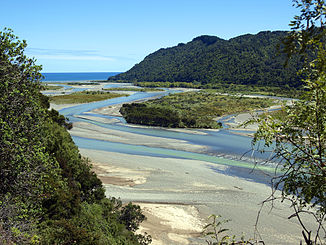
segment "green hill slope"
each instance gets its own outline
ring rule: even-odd
[[[140,244],[148,244],[151,238],[134,233],[140,222],[146,218],[141,212],[139,206],[131,204],[125,205],[118,199],[105,197],[105,190],[101,182],[91,168],[89,161],[81,156],[78,149],[67,130],[72,125],[65,121],[65,117],[54,110],[49,110],[48,98],[41,94],[41,67],[36,65],[34,60],[28,58],[23,54],[27,43],[18,40],[11,30],[0,31],[0,180],[0,244],[78,244],[82,245],[119,244],[133,245]]]
[[[286,84],[292,87],[296,87],[300,85],[300,80],[296,74],[300,66],[299,59],[292,59],[288,67],[284,68],[285,55],[278,55],[277,47],[281,39],[288,33],[284,31],[265,31],[254,35],[249,34],[240,36],[229,40],[225,40],[212,36],[202,36],[195,38],[186,44],[179,44],[174,47],[159,50],[149,55],[141,62],[133,67],[128,71],[109,78],[109,81],[116,81],[120,80],[132,82],[184,82],[204,85],[208,83],[211,87],[215,84],[234,84],[270,86],[282,86]]]

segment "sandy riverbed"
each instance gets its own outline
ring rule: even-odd
[[[143,135],[141,137],[137,134],[127,132],[123,132],[118,130],[104,128],[90,123],[84,122],[78,122],[74,124],[73,129],[69,131],[71,135],[76,136],[93,139],[122,143],[130,144],[164,148],[178,150],[182,150],[196,152],[200,153],[205,151],[206,147],[198,145],[191,144],[185,141],[160,137],[156,137]],[[94,119],[102,122],[106,122],[111,123],[113,119],[94,118]],[[83,118],[93,118],[89,116],[83,116]]]
[[[262,113],[262,111],[258,112],[256,111],[252,111],[254,112],[250,112],[240,113],[230,118],[228,122],[225,123],[229,128],[231,130],[235,133],[246,136],[253,136],[254,132],[258,130],[258,124],[256,123],[245,124],[246,122],[255,118],[259,116],[258,115]],[[264,112],[267,111],[280,109],[283,107],[280,105],[273,105],[263,110]],[[290,105],[294,103],[293,102],[292,100],[288,100],[287,102],[286,100],[286,105]],[[233,122],[229,122],[232,120],[233,120]]]
[[[205,244],[204,240],[200,237],[200,233],[207,217],[211,214],[219,214],[225,219],[232,219],[225,226],[232,229],[232,234],[240,235],[245,232],[247,238],[254,238],[254,227],[261,202],[269,195],[270,190],[268,186],[232,176],[225,175],[212,170],[211,167],[216,165],[206,162],[191,160],[168,158],[149,157],[85,149],[81,149],[81,154],[93,160],[96,171],[104,184],[107,196],[119,197],[125,202],[133,201],[142,207],[148,219],[141,226],[141,231],[153,235],[154,244]],[[290,214],[287,204],[275,203],[276,207],[270,212],[269,208],[264,208],[259,224],[259,231],[266,244],[297,244],[301,237],[300,228],[296,221],[286,219]]]
[[[212,168],[224,170],[227,166],[219,166],[206,162],[194,160],[142,156],[95,150],[80,149],[81,154],[91,159],[94,166],[94,170],[102,181],[106,189],[106,196],[120,197],[124,203],[131,201],[141,206],[147,220],[141,224],[140,231],[149,233],[153,238],[153,245],[170,244],[207,244],[200,234],[208,216],[212,214],[219,214],[225,219],[233,220],[224,225],[232,230],[229,234],[236,234],[239,238],[244,231],[247,238],[255,238],[255,224],[260,204],[270,193],[270,187],[241,178],[225,175],[217,171],[212,170]],[[147,136],[138,137],[134,134],[108,129],[82,122],[77,122],[70,134],[77,136],[131,144],[140,144],[150,146],[163,147],[182,150],[200,151],[205,150],[201,146],[191,145],[184,141]],[[259,221],[259,233],[267,244],[297,244],[301,237],[301,229],[296,221],[286,219],[291,213],[286,204],[275,203],[275,209],[264,208]],[[108,108],[102,108],[93,112],[118,116],[119,105]],[[251,114],[243,114],[236,118],[234,127],[248,118]],[[73,105],[62,105],[58,107],[51,105],[56,109],[66,108]],[[84,115],[90,119],[95,119],[88,115]],[[112,119],[97,119],[103,121]]]

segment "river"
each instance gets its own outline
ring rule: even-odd
[[[101,108],[126,103],[164,96],[170,93],[178,93],[179,89],[167,89],[162,92],[135,92],[126,97],[122,97],[96,102],[65,107],[58,111],[76,125],[70,132],[74,141],[80,149],[81,154],[90,158],[95,168],[100,169],[98,175],[102,180],[108,197],[112,196],[121,198],[123,202],[131,201],[140,205],[148,218],[148,222],[142,224],[143,228],[151,234],[158,244],[188,244],[188,242],[175,242],[186,238],[194,244],[206,244],[205,240],[198,238],[202,226],[206,217],[211,214],[220,214],[225,218],[233,220],[231,226],[235,234],[240,235],[243,231],[253,238],[253,230],[260,207],[259,203],[264,200],[270,193],[270,182],[273,166],[265,165],[259,163],[264,162],[268,155],[251,154],[251,142],[252,138],[240,135],[226,127],[219,130],[205,130],[187,129],[179,130],[127,124],[122,117],[106,115]],[[288,220],[289,208],[283,204],[277,204],[276,213],[268,208],[262,210],[259,224],[261,228],[260,233],[268,244],[276,244],[280,236],[284,237],[284,244],[295,244],[301,235],[299,226],[292,220]],[[110,84],[104,83],[100,86],[127,87],[131,84]],[[91,86],[80,86],[72,86],[80,90],[92,89]],[[227,116],[219,120],[223,123],[233,119]],[[256,168],[255,162],[260,159]],[[67,92],[72,88],[66,87]]]
[[[131,144],[112,142],[105,140],[92,139],[75,136],[73,138],[76,144],[81,148],[97,150],[103,150],[111,152],[116,152],[135,155],[180,158],[187,159],[200,160],[221,165],[228,166],[222,170],[218,166],[214,171],[221,171],[225,174],[251,179],[257,182],[270,183],[270,178],[266,176],[259,171],[253,172],[254,164],[263,162],[269,155],[261,155],[256,152],[255,155],[251,155],[251,142],[252,138],[237,134],[226,128],[218,130],[206,130],[202,129],[198,130],[189,129],[181,132],[169,129],[154,127],[147,127],[132,125],[128,125],[123,118],[119,118],[118,122],[105,123],[90,119],[89,116],[109,119],[118,118],[91,112],[96,109],[123,103],[149,99],[149,98],[165,96],[166,94],[181,92],[177,89],[169,90],[162,92],[137,92],[126,97],[122,97],[96,102],[78,105],[66,108],[59,111],[72,122],[87,122],[104,128],[137,134],[140,138],[144,135],[148,136],[180,140],[185,141],[190,144],[197,145],[205,147],[206,151],[184,151],[172,149],[139,145],[135,141]],[[127,86],[131,84],[106,84],[104,88],[111,87]],[[265,165],[259,164],[261,170],[272,171],[270,167]],[[223,123],[230,118],[225,117],[219,120]],[[65,86],[65,90],[72,88]],[[79,87],[78,91],[84,90]]]

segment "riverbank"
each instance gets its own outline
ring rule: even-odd
[[[259,116],[261,113],[269,111],[278,110],[282,108],[282,105],[274,105],[262,110],[257,110],[250,112],[240,113],[233,116],[228,119],[225,123],[229,129],[233,131],[233,133],[245,136],[248,136],[253,137],[254,133],[258,130],[258,124],[254,122],[247,124],[245,123],[252,119]],[[287,100],[285,104],[287,106],[293,105],[294,101],[292,100]]]
[[[141,226],[141,231],[153,235],[154,244],[206,244],[204,239],[200,238],[200,233],[207,217],[211,214],[219,214],[225,219],[232,219],[225,227],[233,229],[230,234],[236,234],[240,237],[244,231],[247,238],[253,238],[254,234],[256,218],[262,201],[268,196],[271,190],[268,186],[232,176],[225,175],[212,170],[212,167],[225,169],[226,167],[200,161],[170,158],[149,157],[86,149],[81,149],[81,154],[93,160],[94,169],[104,184],[107,196],[120,197],[123,202],[133,201],[141,206],[148,219]],[[258,229],[266,244],[297,244],[301,237],[300,226],[293,220],[286,219],[291,214],[287,204],[280,204],[276,202],[275,207],[270,213],[270,207],[264,208],[259,221]]]
[[[121,143],[135,145],[139,145],[151,147],[170,149],[186,151],[201,153],[207,150],[207,147],[202,146],[188,143],[188,142],[181,140],[172,139],[161,137],[155,137],[151,136],[143,135],[139,138],[139,134],[124,132],[123,131],[105,128],[86,122],[77,122],[73,124],[73,127],[70,131],[70,135],[74,136],[105,141]],[[88,116],[82,116],[81,118],[104,123],[113,123],[117,119],[110,119]]]
[[[254,227],[261,202],[267,198],[271,191],[269,186],[251,181],[247,179],[229,175],[232,171],[237,173],[246,172],[243,176],[250,174],[250,169],[245,169],[211,163],[205,161],[166,157],[145,156],[148,152],[143,155],[130,154],[81,148],[80,151],[82,155],[90,158],[99,177],[103,181],[107,196],[120,197],[123,202],[131,201],[140,205],[148,219],[141,226],[140,231],[149,233],[153,236],[154,244],[206,244],[205,240],[199,236],[207,217],[211,214],[219,214],[225,219],[233,220],[224,226],[233,230],[228,234],[236,234],[240,237],[242,232],[246,232],[246,238],[254,238]],[[173,149],[194,152],[202,152],[207,150],[205,146],[166,136],[171,130],[161,131],[158,127],[152,130],[162,132],[153,136],[142,134],[142,130],[151,128],[137,125],[131,127],[141,130],[119,130],[120,121],[116,118],[100,117],[91,114],[118,116],[120,104],[102,107],[88,112],[80,113],[74,111],[74,128],[70,132],[72,136],[98,140],[89,142],[90,148],[97,149],[96,143],[100,145],[106,142],[116,142],[125,144],[118,147],[127,147],[140,145],[148,147],[143,149],[150,151],[151,147]],[[271,213],[269,207],[263,210],[259,224],[259,231],[266,244],[297,244],[301,237],[300,227],[295,220],[288,220],[287,217],[291,214],[288,205],[275,203],[275,208]],[[199,137],[208,135],[211,131],[192,130],[184,129],[188,137]],[[65,105],[60,108],[66,108],[73,105]],[[216,135],[216,140],[220,139],[220,135]],[[223,145],[227,142],[222,137]]]

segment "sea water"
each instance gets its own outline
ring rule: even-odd
[[[102,80],[106,80],[110,77],[118,74],[121,72],[73,72],[69,73],[41,73],[44,77],[43,82],[60,82],[79,81],[83,81]]]

